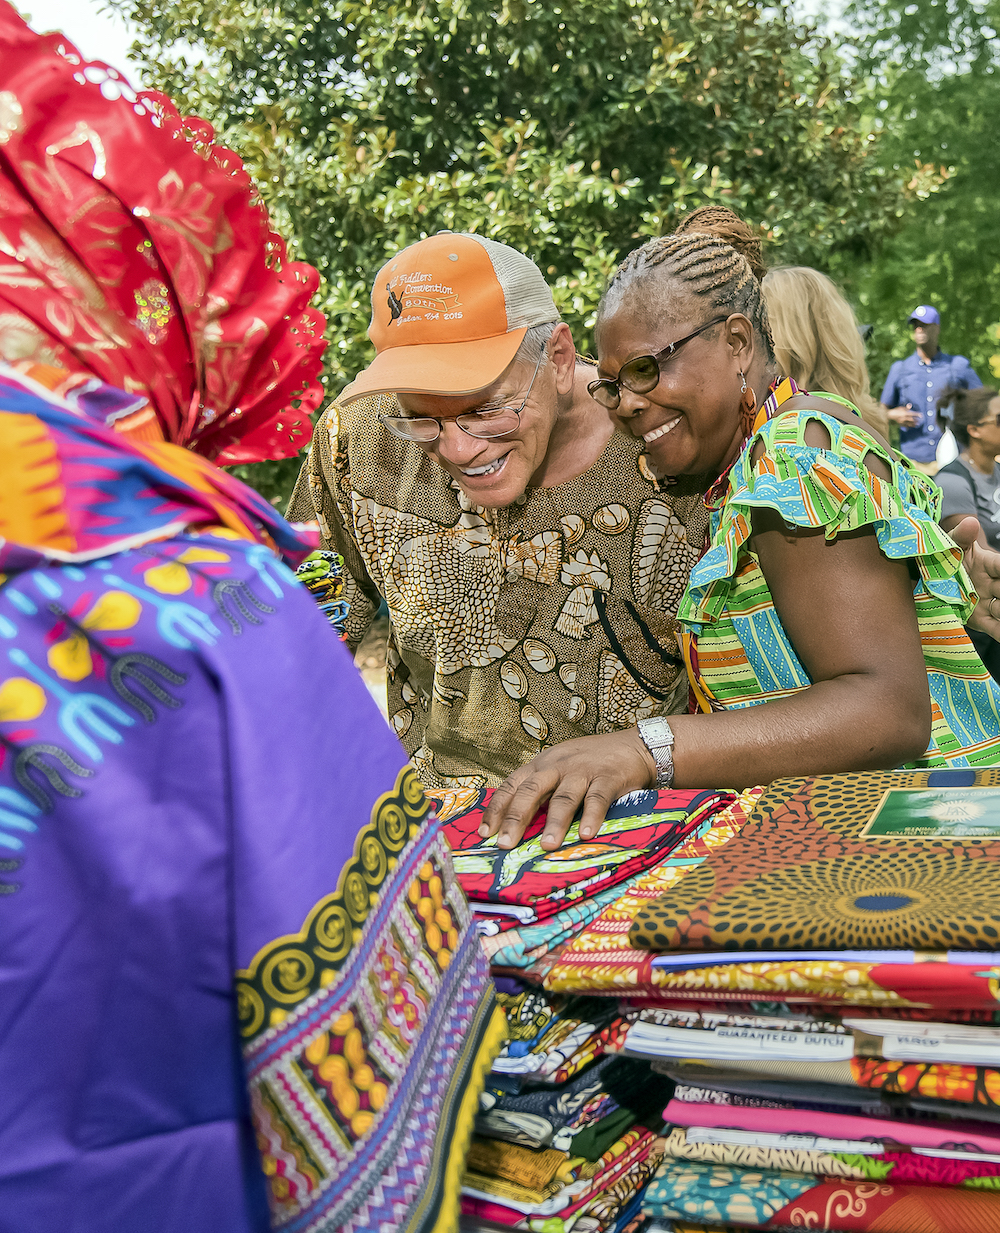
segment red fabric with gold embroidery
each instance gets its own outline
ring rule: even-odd
[[[323,316],[307,307],[319,280],[314,268],[287,260],[283,241],[271,231],[268,215],[238,157],[216,144],[209,124],[181,117],[164,95],[133,91],[116,70],[86,60],[61,34],[37,35],[0,0],[0,52],[4,69],[0,106],[0,245],[5,252],[0,290],[0,356],[10,362],[29,361],[96,378],[148,400],[148,407],[120,416],[114,426],[146,441],[164,438],[226,464],[295,455],[311,436],[309,412],[319,406]]]

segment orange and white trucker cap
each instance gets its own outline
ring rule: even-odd
[[[469,233],[441,232],[401,250],[382,267],[373,284],[371,325],[367,332],[377,351],[375,359],[340,395],[341,404],[371,394],[408,392],[453,395],[473,393],[493,383],[511,363],[529,327],[560,320],[550,289],[533,261],[506,245]]]

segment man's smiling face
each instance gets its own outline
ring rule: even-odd
[[[397,397],[402,413],[413,418],[428,417],[440,422],[440,434],[435,441],[419,443],[422,450],[454,478],[473,505],[504,509],[522,496],[545,459],[559,408],[551,363],[544,358],[532,383],[533,366],[516,360],[495,383],[471,395],[447,396],[401,392]],[[524,402],[518,427],[501,437],[481,438],[469,434],[455,422],[458,416],[503,407],[517,408]]]

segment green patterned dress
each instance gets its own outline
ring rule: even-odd
[[[916,573],[914,596],[932,703],[932,736],[927,752],[912,767],[979,766],[1000,764],[1000,692],[962,629],[977,601],[958,549],[938,524],[940,492],[928,479],[910,470],[878,444],[860,424],[856,426],[817,411],[780,413],[781,404],[799,391],[787,380],[774,391],[729,475],[721,500],[711,512],[709,547],[693,570],[678,612],[693,695],[700,711],[736,709],[787,696],[812,684],[784,629],[751,544],[753,510],[774,509],[790,527],[824,528],[827,539],[868,526],[874,529],[880,549],[890,559],[911,561]],[[806,445],[804,435],[810,419],[825,425],[832,439],[829,450]],[[869,452],[890,467],[891,481],[882,480],[864,465]],[[764,451],[755,463],[751,454],[759,441]],[[853,405],[835,396],[821,394],[854,410]]]

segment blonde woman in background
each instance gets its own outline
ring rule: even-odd
[[[812,268],[797,266],[772,268],[763,278],[762,287],[774,338],[774,351],[779,371],[791,377],[801,389],[833,393],[847,399],[857,407],[865,421],[889,440],[888,418],[878,401],[871,396],[864,346],[853,309],[834,282],[827,276]]]

